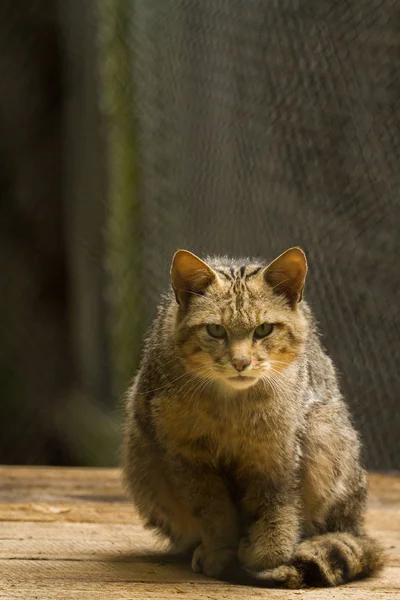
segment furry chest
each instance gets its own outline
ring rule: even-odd
[[[189,411],[181,407],[174,411],[158,411],[158,425],[159,435],[163,440],[166,448],[182,455],[187,461],[207,463],[217,468],[222,464],[229,463],[235,463],[240,470],[253,469],[275,472],[280,469],[282,465],[290,459],[291,446],[290,441],[290,435],[285,435],[283,430],[267,419],[261,414],[248,413],[240,414],[233,412],[223,414],[200,409]]]

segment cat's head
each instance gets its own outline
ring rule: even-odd
[[[237,390],[249,388],[261,380],[268,381],[272,387],[282,385],[283,372],[297,358],[303,347],[307,332],[307,323],[303,311],[299,309],[307,271],[307,264],[304,252],[296,247],[288,250],[267,266],[253,261],[239,261],[215,258],[204,261],[186,250],[178,250],[173,258],[171,269],[172,284],[179,307],[176,328],[176,339],[180,354],[188,370],[210,381],[217,381],[228,388]]]

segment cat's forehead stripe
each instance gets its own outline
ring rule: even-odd
[[[250,265],[242,264],[240,267],[231,265],[225,266],[226,265],[215,267],[214,270],[226,280],[230,282],[230,292],[234,291],[236,294],[240,290],[244,290],[246,285],[247,280],[258,274],[262,270],[262,266],[254,267],[254,265]]]
[[[256,275],[261,271],[262,267],[257,267],[257,268],[250,272],[245,274],[245,278],[248,279]]]
[[[215,268],[215,271],[221,275],[223,275],[227,280],[232,281],[232,278],[230,274],[229,274],[221,268]]]

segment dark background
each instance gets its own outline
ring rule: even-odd
[[[306,249],[311,267],[306,294],[317,315],[325,343],[341,372],[342,386],[364,440],[366,464],[372,469],[400,469],[399,350],[400,162],[400,4],[393,0],[251,0],[247,2],[188,0],[19,1],[3,0],[0,4],[0,462],[22,464],[117,464],[122,394],[134,373],[144,329],[150,324],[159,294],[168,284],[169,262],[177,246],[202,254],[262,255],[271,258],[296,243]]]

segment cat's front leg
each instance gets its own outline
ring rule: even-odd
[[[224,481],[211,467],[195,465],[191,466],[186,464],[179,469],[179,475],[175,479],[175,484],[186,507],[190,509],[192,515],[198,522],[201,535],[201,543],[194,552],[192,560],[192,569],[196,572],[201,572],[210,577],[219,577],[227,566],[236,559],[239,540],[239,522],[237,510],[233,504]]]
[[[286,483],[278,487],[268,482],[255,479],[250,484],[241,503],[242,512],[245,531],[240,540],[238,552],[238,558],[241,564],[250,569],[259,571],[276,567],[285,563],[291,558],[299,540],[300,526],[298,502],[298,497],[293,485]]]

